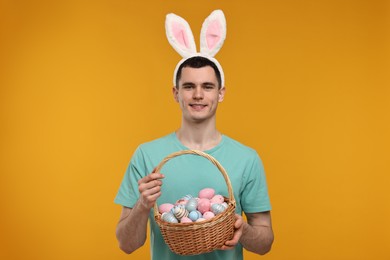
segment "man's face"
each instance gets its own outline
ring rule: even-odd
[[[174,99],[179,103],[183,114],[183,120],[187,120],[191,122],[202,122],[206,120],[214,120],[217,107],[219,102],[220,102],[224,99],[225,88],[221,89],[218,88],[218,82],[213,68],[209,66],[199,68],[184,67],[182,70],[181,76],[178,88],[173,88]]]

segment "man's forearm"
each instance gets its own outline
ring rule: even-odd
[[[256,226],[252,226],[244,222],[243,233],[240,239],[240,242],[246,250],[262,255],[263,255],[270,251],[274,238],[272,228],[268,226],[264,226],[260,225]]]
[[[125,252],[129,254],[136,250],[144,244],[146,240],[147,224],[149,215],[149,211],[144,209],[137,202],[132,209],[126,209],[125,215],[121,218],[117,226],[116,236],[119,242],[119,247]]]

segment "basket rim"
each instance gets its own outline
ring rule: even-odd
[[[183,150],[172,153],[167,156],[159,163],[155,169],[155,172],[159,172],[161,169],[169,160],[178,156],[189,154],[197,155],[203,157],[207,159],[218,168],[218,169],[223,176],[227,186],[228,190],[228,206],[230,202],[233,206],[234,209],[236,205],[236,204],[232,187],[229,177],[226,171],[222,165],[212,156],[211,155],[201,151],[197,150],[187,149],[189,150]],[[155,219],[159,216],[161,215],[158,210],[157,201],[156,201],[154,205],[154,213]],[[204,223],[207,221],[201,221],[203,222],[198,222],[189,223],[187,224]],[[178,224],[183,225],[183,223],[177,223]],[[171,224],[175,224],[175,223],[171,223]]]

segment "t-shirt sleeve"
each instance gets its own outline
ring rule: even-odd
[[[144,177],[145,173],[143,159],[143,155],[140,148],[137,148],[126,170],[119,189],[117,194],[114,200],[115,203],[127,207],[132,208],[138,200],[139,196],[138,184],[138,180]]]
[[[244,188],[242,189],[241,202],[241,206],[244,212],[248,213],[252,213],[263,212],[271,210],[271,206],[268,193],[268,189],[263,165],[261,160],[256,152],[246,170],[245,175],[246,182]]]

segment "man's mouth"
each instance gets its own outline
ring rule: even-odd
[[[189,106],[195,110],[199,110],[197,111],[201,110],[207,106],[208,105],[200,104],[190,104],[191,105]]]

